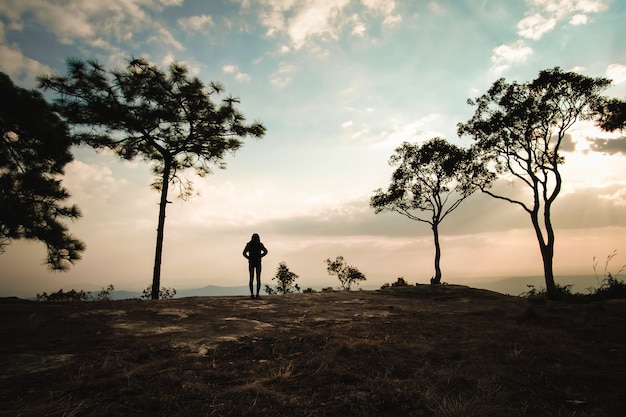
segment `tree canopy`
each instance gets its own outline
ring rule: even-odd
[[[66,123],[57,116],[39,92],[28,90],[15,86],[6,74],[0,72],[0,167],[0,252],[14,239],[38,240],[44,243],[47,249],[47,264],[53,270],[65,271],[80,258],[85,248],[85,244],[70,234],[63,219],[75,220],[82,215],[76,205],[63,205],[70,195],[60,182],[65,166],[74,159],[70,149],[73,142]]]
[[[173,62],[166,72],[142,58],[130,60],[125,70],[107,70],[95,61],[68,60],[66,76],[52,75],[39,78],[41,87],[56,92],[55,109],[71,124],[76,140],[97,149],[111,149],[123,159],[141,158],[152,163],[152,171],[156,176],[154,187],[161,192],[151,298],[157,299],[160,286],[160,274],[166,206],[169,186],[178,184],[181,197],[189,197],[192,185],[178,176],[184,169],[192,169],[200,176],[211,174],[214,167],[225,168],[224,158],[227,153],[233,153],[241,147],[246,136],[261,138],[265,133],[265,127],[259,122],[248,123],[236,107],[240,100],[231,96],[224,97],[217,105],[211,98],[224,92],[223,86],[213,82],[206,85],[196,77],[190,77],[185,66]]]
[[[536,79],[527,83],[507,82],[503,79],[497,80],[485,94],[473,100],[468,100],[469,104],[475,107],[475,113],[469,121],[458,125],[459,135],[468,135],[474,139],[482,157],[490,161],[489,166],[493,174],[523,185],[527,193],[518,194],[510,188],[507,194],[483,186],[483,191],[490,196],[518,205],[529,215],[538,240],[542,256],[547,290],[550,295],[556,291],[554,279],[553,262],[555,236],[551,215],[552,206],[561,190],[562,178],[559,167],[565,160],[561,150],[568,131],[578,120],[600,120],[599,109],[606,108],[607,100],[599,94],[610,85],[610,80],[603,78],[592,78],[573,72],[565,72],[558,68],[541,71]]]
[[[433,232],[435,248],[435,274],[432,279],[431,283],[440,283],[442,275],[440,266],[441,250],[439,239],[439,224],[482,184],[490,181],[491,177],[474,158],[471,149],[464,149],[448,142],[444,138],[435,137],[421,145],[405,142],[396,149],[389,162],[393,166],[398,166],[393,173],[388,190],[377,189],[369,203],[376,213],[388,211],[399,213],[413,220],[429,224]]]

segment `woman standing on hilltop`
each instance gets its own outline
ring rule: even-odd
[[[253,233],[251,239],[246,245],[243,251],[243,256],[248,259],[249,267],[249,286],[251,295],[251,299],[260,299],[260,294],[261,281],[260,277],[262,268],[261,263],[261,258],[265,256],[268,252],[257,233]],[[256,279],[257,283],[256,292],[256,297],[254,296],[253,285],[253,280],[255,271],[256,269]]]

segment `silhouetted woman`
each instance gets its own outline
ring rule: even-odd
[[[246,245],[243,251],[243,256],[248,259],[249,267],[249,285],[251,296],[251,300],[255,298],[253,290],[253,281],[255,270],[256,272],[256,279],[257,283],[256,292],[256,299],[260,299],[261,275],[262,266],[261,265],[261,258],[265,256],[268,252],[267,250],[261,241],[259,236],[256,232],[252,236],[250,241]]]

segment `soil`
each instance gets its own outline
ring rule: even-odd
[[[570,304],[520,298],[456,285],[423,285],[374,291],[332,292],[267,296],[258,301],[243,297],[196,297],[155,301],[135,300],[75,302],[38,302],[9,298],[1,299],[0,352],[0,416],[448,416],[626,416],[626,302],[616,301]]]

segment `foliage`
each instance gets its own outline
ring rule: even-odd
[[[618,99],[610,99],[603,103],[600,103],[598,110],[600,114],[600,127],[605,130],[609,131],[622,130],[626,127],[626,102]]]
[[[113,284],[110,284],[107,288],[103,288],[94,296],[95,300],[100,301],[110,301],[111,299],[111,294],[114,290],[114,288]]]
[[[166,288],[167,287],[162,287],[158,292],[158,299],[173,299],[176,294],[176,290],[170,287]],[[151,285],[144,289],[141,298],[144,299],[154,299],[153,294],[153,289]]]
[[[317,292],[317,291],[310,287],[308,287],[303,290],[302,289],[302,293],[313,293]]]
[[[74,159],[70,151],[72,141],[66,123],[55,114],[40,93],[16,87],[6,74],[0,73],[0,175],[0,253],[4,252],[5,247],[13,238],[43,241],[47,249],[47,264],[51,270],[64,271],[81,258],[81,254],[85,249],[84,243],[69,234],[67,226],[60,221],[63,219],[77,220],[82,214],[76,205],[63,206],[62,202],[70,198],[67,190],[62,187],[60,178],[64,173],[64,166]]]
[[[381,289],[384,289],[392,287],[401,287],[410,286],[410,284],[403,278],[405,277],[398,277],[396,281],[391,283],[386,283],[381,286]]]
[[[553,263],[555,236],[551,219],[552,205],[561,191],[562,181],[559,166],[565,162],[563,155],[567,132],[579,120],[600,120],[599,110],[607,101],[599,94],[610,85],[610,80],[603,78],[591,78],[572,72],[564,72],[557,68],[541,71],[536,79],[528,83],[507,82],[503,79],[497,80],[485,94],[467,103],[475,107],[475,113],[469,121],[458,125],[458,135],[469,135],[475,140],[478,157],[485,161],[492,175],[521,184],[529,191],[526,196],[490,189],[492,184],[482,187],[482,191],[494,198],[518,205],[529,215],[538,240],[543,262],[547,291],[556,295],[559,290],[554,282]]]
[[[222,93],[224,89],[220,84],[212,83],[206,85],[197,78],[189,77],[187,68],[180,64],[171,64],[167,73],[143,59],[131,59],[125,70],[107,70],[95,61],[68,60],[67,76],[51,75],[40,78],[40,87],[56,92],[55,108],[72,126],[76,140],[97,149],[110,149],[121,158],[129,160],[141,158],[152,163],[152,170],[156,177],[153,185],[160,193],[158,225],[152,287],[152,298],[157,300],[159,293],[165,217],[169,185],[178,186],[180,198],[186,199],[192,195],[191,183],[180,176],[185,169],[193,169],[200,177],[210,174],[214,166],[225,168],[224,158],[227,152],[233,153],[242,146],[242,138],[249,136],[260,138],[265,134],[265,128],[259,121],[246,125],[244,116],[235,108],[239,100],[230,96],[223,99],[219,105],[213,102],[212,96]]]
[[[613,258],[617,255],[617,250],[607,256],[604,266],[604,271],[601,279],[597,272],[598,262],[595,256],[593,259],[593,268],[598,284],[598,288],[587,288],[588,294],[572,293],[571,285],[562,286],[557,283],[555,286],[557,290],[550,294],[545,288],[536,289],[534,285],[526,285],[530,289],[519,296],[534,299],[539,299],[548,298],[553,300],[568,301],[576,301],[580,302],[613,299],[622,299],[626,298],[626,282],[618,279],[618,275],[626,269],[626,264],[621,266],[617,273],[613,274],[608,269],[609,264]]]
[[[441,251],[439,239],[439,224],[480,186],[489,182],[492,178],[473,155],[472,150],[458,147],[441,138],[435,137],[421,145],[405,142],[396,149],[389,162],[393,166],[398,166],[392,175],[390,186],[386,192],[378,188],[370,201],[370,206],[378,213],[388,211],[399,213],[413,220],[429,224],[433,232],[435,251],[435,278],[433,283],[440,283],[442,275],[440,265]]]
[[[65,293],[62,288],[58,291],[50,294],[49,295],[45,292],[36,295],[38,301],[44,301],[57,302],[62,301],[88,301],[91,299],[88,293],[83,290],[77,291],[73,289]]]
[[[272,279],[277,282],[276,289],[277,294],[284,294],[291,293],[295,290],[299,291],[299,286],[298,288],[296,283],[294,287],[295,282],[299,276],[293,272],[289,270],[285,262],[280,262],[275,275]]]
[[[340,282],[340,289],[347,291],[350,291],[353,284],[357,284],[361,281],[367,280],[366,279],[365,275],[360,272],[357,268],[347,264],[344,260],[343,256],[339,256],[333,261],[326,259],[327,271],[331,276],[336,275]]]
[[[49,294],[45,292],[35,295],[38,301],[111,301],[111,293],[114,289],[114,287],[111,283],[107,288],[103,288],[95,294],[83,290],[77,291],[73,289],[65,293],[62,288],[59,291]]]
[[[264,289],[265,293],[269,295],[275,295],[277,294],[277,290],[273,287],[268,284],[265,284]]]
[[[520,294],[520,297],[531,298],[547,298],[553,300],[558,300],[562,301],[567,300],[572,300],[581,294],[575,293],[577,294],[572,293],[572,285],[569,284],[565,285],[561,285],[555,282],[555,290],[552,292],[548,292],[546,288],[542,287],[538,289],[533,285],[526,285],[530,289],[526,292]]]
[[[607,256],[605,263],[603,275],[601,279],[598,276],[597,270],[598,262],[594,256],[593,261],[593,267],[596,278],[599,284],[599,287],[591,290],[591,298],[597,299],[626,298],[626,282],[617,278],[626,268],[626,264],[621,266],[617,273],[613,274],[608,269],[609,264],[613,258],[618,254],[616,250]]]

